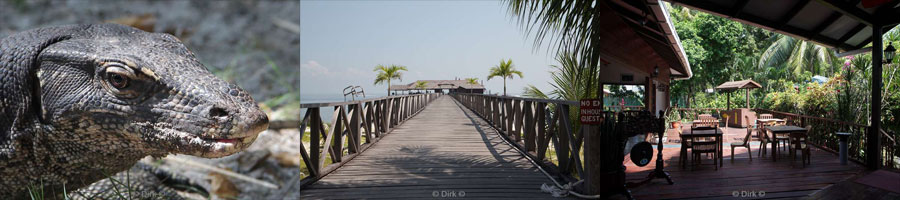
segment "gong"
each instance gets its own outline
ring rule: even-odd
[[[645,166],[649,164],[652,158],[653,154],[653,149],[651,143],[645,141],[636,144],[632,148],[630,153],[630,157],[633,163],[640,167]]]

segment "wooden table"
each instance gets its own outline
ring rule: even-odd
[[[719,131],[718,127],[714,129],[704,129],[694,130],[686,132],[681,133],[682,139],[687,138],[691,138],[691,141],[693,141],[693,138],[710,137],[716,137],[716,141],[718,142],[717,152],[719,161],[720,168],[722,166],[723,146],[723,137],[724,131]]]
[[[769,118],[771,119],[757,119],[757,123],[768,123],[772,122],[781,123],[786,121],[782,119],[773,118]]]
[[[773,157],[773,161],[777,161],[778,151],[777,147],[777,143],[774,139],[777,134],[786,134],[803,133],[807,132],[807,129],[805,128],[794,126],[766,126],[765,128],[769,131],[773,133],[772,137],[771,137],[773,140],[772,145]]]

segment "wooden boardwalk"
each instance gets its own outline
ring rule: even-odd
[[[447,95],[435,100],[416,116],[399,126],[372,147],[341,167],[301,191],[301,199],[404,199],[457,198],[462,197],[468,199],[549,199],[553,197],[546,193],[542,193],[539,188],[544,183],[552,184],[551,180],[515,149],[503,141],[494,129],[483,120]]]

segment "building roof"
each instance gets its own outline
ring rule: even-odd
[[[451,89],[485,89],[483,85],[479,84],[471,84],[466,80],[420,80],[409,84],[397,85],[392,85],[389,89],[393,91],[414,90],[418,90]],[[416,84],[421,81],[426,83],[425,88],[416,88]]]
[[[646,72],[652,72],[654,66],[669,66],[672,77],[680,79],[688,78],[692,76],[691,68],[667,10],[661,0],[612,0],[604,5],[597,6],[601,9],[598,17],[606,20],[602,20],[599,25],[605,27],[598,34],[603,38],[616,38],[601,40],[599,46],[605,54],[631,65],[643,67]]]
[[[872,26],[881,26],[887,31],[900,23],[900,0],[886,1],[832,0],[759,0],[755,1],[743,0],[666,0],[672,3],[696,9],[775,32],[810,41],[826,46],[836,48],[842,52],[853,51],[857,53],[864,51],[863,47],[871,42]]]
[[[721,90],[731,91],[739,89],[746,89],[761,88],[761,85],[749,79],[748,80],[734,81],[726,82],[716,87],[716,89]]]

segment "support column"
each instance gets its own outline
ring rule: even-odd
[[[882,66],[883,52],[882,25],[874,24],[872,31],[872,40],[873,44],[872,55],[872,68],[871,101],[870,130],[867,131],[866,140],[866,164],[868,169],[874,170],[878,169],[880,165],[881,149],[879,146],[879,137],[881,125],[880,119],[881,117],[881,102],[882,96],[881,92],[882,88]]]

